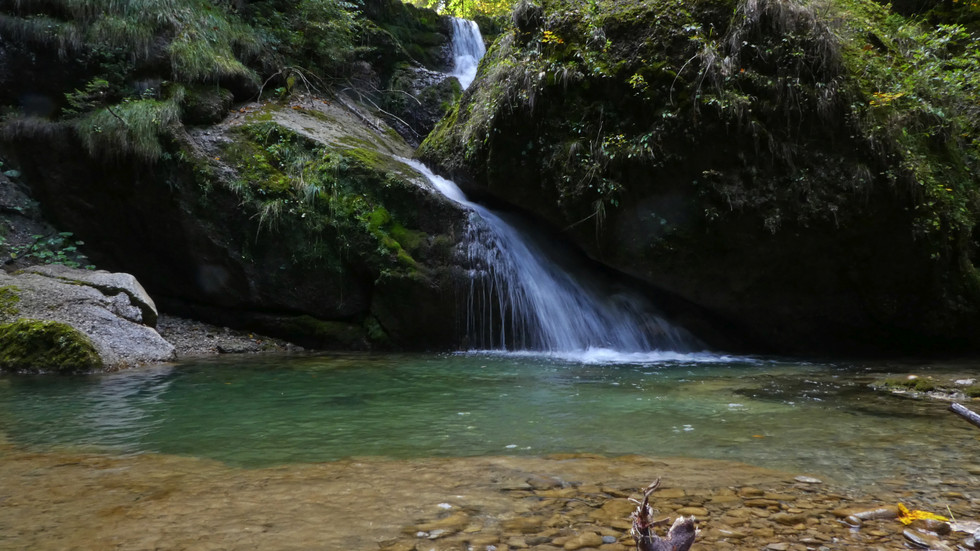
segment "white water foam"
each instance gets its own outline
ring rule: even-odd
[[[453,33],[451,41],[452,54],[454,59],[454,64],[451,75],[456,77],[464,90],[470,86],[475,78],[479,62],[485,53],[485,46],[478,26],[474,21],[452,17],[452,24]]]
[[[681,352],[666,350],[656,350],[645,352],[626,352],[605,348],[590,348],[585,350],[573,351],[558,351],[554,352],[523,350],[469,350],[458,354],[469,356],[511,357],[523,359],[538,359],[559,361],[572,364],[591,365],[611,365],[663,366],[677,364],[728,364],[733,363],[758,364],[761,360],[752,357],[727,355],[708,352]]]

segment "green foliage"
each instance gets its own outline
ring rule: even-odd
[[[97,371],[103,368],[103,363],[89,338],[69,325],[60,322],[24,319],[0,326],[0,371],[23,372],[44,372],[71,373]]]
[[[102,78],[94,78],[85,85],[84,89],[77,89],[71,92],[65,94],[67,105],[63,111],[66,114],[75,115],[91,111],[104,106],[108,103],[111,86],[109,82]]]
[[[131,62],[138,66],[152,63],[155,56],[162,55],[169,61],[172,79],[185,82],[218,81],[225,79],[257,80],[256,73],[240,61],[259,54],[262,44],[254,31],[223,8],[207,0],[135,0],[127,1],[81,0],[21,0],[10,11],[10,15],[0,18],[0,30],[22,40],[55,48],[62,57],[89,55],[93,52],[106,53],[118,50],[127,52]]]
[[[388,186],[385,174],[394,168],[374,151],[357,147],[345,148],[325,147],[273,122],[254,122],[242,126],[238,131],[240,138],[227,145],[222,158],[237,170],[239,176],[233,185],[245,208],[253,211],[260,230],[280,234],[297,231],[315,241],[326,235],[335,236],[340,248],[305,245],[297,248],[309,254],[302,261],[314,264],[337,265],[338,257],[348,254],[360,256],[376,271],[417,269],[416,262],[399,241],[398,236],[415,245],[422,239],[417,233],[407,229],[382,205],[383,199],[377,195]]]
[[[934,258],[959,254],[956,250],[962,233],[971,231],[977,220],[977,174],[980,167],[980,108],[975,99],[980,90],[980,42],[960,25],[941,25],[931,28],[895,15],[871,11],[871,15],[851,29],[853,33],[873,31],[879,45],[858,41],[850,46],[847,57],[863,100],[852,105],[852,112],[863,121],[867,139],[876,143],[888,154],[898,157],[900,162],[888,176],[892,181],[904,183],[920,198],[916,206],[916,233],[933,243]]]
[[[288,66],[301,67],[308,72],[321,78],[342,75],[348,63],[365,49],[357,45],[356,39],[362,32],[362,23],[356,16],[356,4],[343,0],[260,0],[248,3],[242,13],[259,33],[266,48],[273,56],[273,63],[279,67]]]
[[[126,99],[114,106],[107,105],[100,109],[88,112],[69,121],[84,145],[92,157],[112,159],[125,157],[129,153],[148,162],[155,162],[164,154],[164,147],[160,140],[172,126],[180,121],[181,109],[180,105],[183,98],[183,88],[177,88],[170,98],[164,100],[150,99]]]
[[[706,223],[727,215],[753,216],[772,234],[786,224],[843,223],[850,196],[867,196],[876,185],[893,186],[895,195],[914,204],[916,236],[930,240],[935,258],[961,259],[976,219],[980,123],[980,46],[962,26],[926,27],[893,14],[870,0],[844,0],[832,4],[817,0],[702,1],[691,3],[668,0],[642,4],[620,0],[544,0],[542,16],[529,17],[495,43],[481,69],[481,83],[466,102],[444,119],[421,146],[422,155],[476,166],[497,148],[510,147],[500,158],[536,159],[542,166],[543,187],[552,187],[565,225],[594,219],[596,224],[629,194],[636,175],[678,162],[705,133],[750,141],[755,150],[746,156],[713,159],[720,169],[692,179],[705,200],[719,203],[705,211]],[[841,164],[814,162],[824,144],[836,144],[829,155],[858,151],[864,161],[837,178],[826,177]],[[495,138],[500,131],[523,136],[513,147]],[[815,178],[832,184],[815,187]]]
[[[472,19],[482,16],[499,16],[509,14],[514,4],[514,0],[411,0],[416,6],[437,10],[441,13],[463,18]]]
[[[35,235],[31,236],[34,241],[28,244],[10,247],[9,256],[13,259],[23,258],[45,264],[59,264],[74,268],[82,267],[93,270],[95,266],[82,264],[89,259],[77,249],[85,243],[82,241],[73,239],[73,234],[69,232],[62,232],[55,235]]]

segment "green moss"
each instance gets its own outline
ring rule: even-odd
[[[8,324],[0,325],[0,370],[16,372],[45,372],[68,373],[96,371],[103,368],[103,363],[89,338],[67,324],[58,322],[24,319]]]
[[[20,301],[20,297],[17,292],[19,289],[14,286],[5,286],[0,288],[0,320],[8,319],[17,316],[19,313],[19,309],[16,304]]]
[[[231,106],[233,99],[233,95],[229,90],[213,85],[200,85],[187,88],[183,99],[181,119],[185,124],[194,125],[215,124],[225,118]]]
[[[917,378],[895,378],[887,379],[877,385],[891,389],[906,389],[918,392],[930,392],[936,390],[937,386],[931,378],[915,377]]]
[[[284,321],[283,327],[286,331],[286,338],[297,342],[314,344],[318,347],[327,348],[339,347],[349,349],[362,348],[365,337],[365,330],[359,325],[345,322],[320,320],[308,315],[304,315],[293,318]]]
[[[963,391],[966,396],[973,398],[980,398],[980,385],[974,384],[976,385],[971,385],[964,388]]]
[[[422,240],[405,225],[414,221],[394,215],[407,210],[405,189],[412,189],[398,174],[407,169],[403,165],[359,138],[347,137],[342,146],[334,147],[313,141],[274,122],[249,122],[235,129],[236,139],[223,145],[221,159],[238,172],[231,188],[242,198],[241,207],[261,226],[252,232],[274,232],[280,244],[289,243],[295,248],[294,261],[342,272],[346,263],[366,266],[371,273],[379,274],[384,271],[418,270],[417,262],[401,243],[399,237],[405,238],[413,250]]]
[[[223,155],[227,163],[234,167],[238,173],[237,186],[239,192],[249,197],[257,196],[269,201],[286,197],[292,193],[294,182],[301,181],[303,169],[314,157],[315,146],[294,132],[273,122],[253,122],[238,127],[234,131],[238,138],[225,146]]]
[[[367,224],[370,231],[378,231],[391,222],[391,214],[382,206],[378,206],[374,210],[369,212],[365,215],[364,219]]]
[[[399,223],[392,224],[389,230],[391,235],[405,250],[413,252],[420,248],[427,236],[425,232],[407,229]]]
[[[390,337],[378,321],[374,316],[368,316],[363,323],[368,337],[373,344],[385,346],[390,345]]]
[[[341,142],[348,146],[342,150],[342,155],[362,164],[367,169],[385,171],[393,168],[395,162],[390,155],[383,154],[371,145],[351,137],[345,137]]]

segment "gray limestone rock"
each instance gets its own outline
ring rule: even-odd
[[[85,270],[56,265],[32,267],[14,274],[0,273],[0,288],[6,288],[15,298],[11,305],[0,313],[0,323],[8,323],[20,319],[50,320],[66,323],[90,338],[107,369],[117,369],[145,363],[174,360],[175,356],[174,347],[162,338],[152,326],[156,322],[157,312],[153,302],[136,279],[128,274]]]
[[[135,307],[139,311],[121,316],[137,323],[141,323],[150,327],[155,327],[158,317],[158,313],[155,303],[134,276],[126,273],[113,273],[102,270],[89,270],[77,269],[55,264],[31,266],[23,272],[40,274],[47,277],[59,279],[69,283],[93,287],[108,296],[113,296],[123,293],[128,296],[128,302],[122,300],[126,307]]]

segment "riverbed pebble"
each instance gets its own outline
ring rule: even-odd
[[[896,502],[903,498],[913,509],[909,492],[869,497],[883,501],[859,501],[846,495],[836,494],[827,485],[807,486],[807,491],[799,491],[798,480],[767,486],[725,487],[696,492],[676,488],[652,494],[650,503],[663,523],[660,534],[664,534],[671,521],[679,515],[696,516],[701,531],[697,540],[702,548],[717,551],[758,549],[768,551],[834,550],[855,548],[889,551],[924,545],[936,549],[978,549],[972,534],[949,532],[949,524],[933,521],[919,521],[907,528],[898,522]],[[633,548],[628,519],[637,504],[623,497],[642,498],[641,489],[618,488],[611,492],[607,486],[590,485],[557,496],[554,487],[523,492],[519,499],[529,505],[525,514],[496,523],[489,522],[482,530],[492,533],[498,545],[514,550],[559,551],[626,551]],[[458,532],[437,540],[475,549],[473,536]],[[447,518],[417,525],[423,527],[447,525]]]
[[[794,478],[795,481],[805,484],[823,484],[822,480],[809,476],[801,475]]]
[[[10,496],[0,514],[18,521],[10,526],[26,526],[37,517],[45,520],[32,532],[3,532],[13,548],[59,551],[56,544],[86,530],[99,530],[100,538],[120,542],[119,548],[226,548],[311,549],[316,541],[355,542],[346,548],[392,551],[528,550],[539,551],[628,551],[633,548],[630,517],[645,486],[658,477],[672,476],[668,493],[654,492],[649,501],[662,536],[676,517],[693,512],[700,530],[693,551],[840,551],[844,550],[901,551],[922,543],[934,549],[977,549],[979,500],[955,499],[951,532],[938,536],[904,526],[897,518],[897,505],[949,516],[941,484],[927,485],[920,481],[842,489],[831,482],[805,486],[791,476],[737,464],[674,462],[629,457],[481,458],[397,462],[362,459],[333,463],[264,469],[236,469],[216,463],[177,457],[151,455],[123,457],[8,452],[0,464],[0,479]],[[566,482],[537,489],[527,482],[534,475]],[[211,533],[205,528],[216,525],[233,527]],[[186,484],[175,490],[174,482],[187,478]]]

